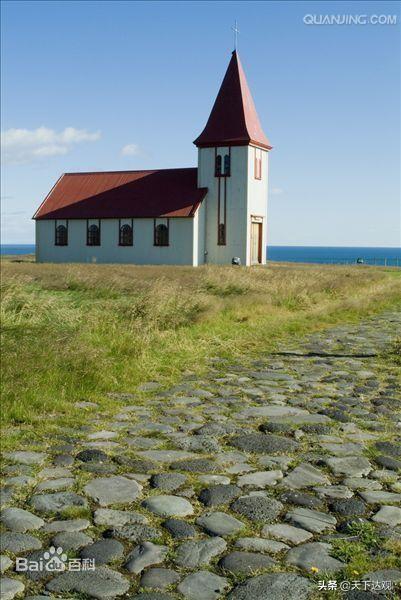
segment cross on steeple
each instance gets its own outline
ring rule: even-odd
[[[238,33],[240,33],[240,32],[237,26],[237,20],[235,20],[235,23],[233,27],[231,28],[234,33],[234,50],[236,51],[237,49]]]

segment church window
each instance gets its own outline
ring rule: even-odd
[[[215,162],[215,175],[216,177],[220,177],[222,174],[222,159],[221,155],[216,155]]]
[[[224,223],[220,223],[218,227],[218,245],[224,245],[226,244],[225,225]]]
[[[55,245],[58,246],[64,246],[68,245],[68,232],[67,225],[62,225],[64,224],[57,225],[57,221],[56,220],[55,233]]]
[[[157,224],[155,220],[154,229],[154,246],[169,246],[169,229],[168,224],[161,223]]]
[[[92,223],[90,226],[88,222],[87,233],[87,245],[90,246],[100,246],[100,223],[99,221],[99,225],[93,224]]]
[[[231,165],[230,156],[231,155],[227,154],[224,157],[224,175],[226,176],[230,176],[230,169]]]
[[[119,234],[119,245],[122,246],[133,246],[133,229],[132,222],[131,220],[131,225],[127,224],[128,223],[121,225],[121,221],[120,223]]]
[[[227,189],[227,181],[224,177],[224,179],[219,179],[218,184],[217,214],[217,245],[226,245],[226,211]]]

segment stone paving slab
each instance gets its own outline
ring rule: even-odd
[[[344,324],[282,345],[277,354],[252,359],[245,357],[235,365],[215,356],[202,379],[188,372],[183,382],[166,390],[155,381],[141,386],[147,398],[141,401],[132,391],[108,394],[127,403],[112,416],[102,414],[95,402],[79,401],[79,407],[91,417],[84,428],[59,430],[45,447],[33,444],[5,454],[2,524],[2,598],[114,598],[227,600],[321,600],[316,581],[326,575],[341,581],[348,558],[335,553],[337,541],[361,542],[353,526],[368,527],[382,550],[388,540],[401,541],[401,389],[399,369],[379,357],[401,333],[401,313],[389,312],[353,325]],[[18,557],[43,558],[60,546],[70,559],[95,560],[95,571],[34,574],[15,573],[15,562]],[[401,561],[393,556],[385,569],[386,551],[379,566],[360,576],[394,581],[401,579]],[[335,596],[348,600],[360,598],[349,593]]]

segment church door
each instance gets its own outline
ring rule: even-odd
[[[251,221],[251,264],[262,264],[262,228],[263,224],[260,222],[255,222]]]

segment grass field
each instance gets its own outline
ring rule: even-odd
[[[344,320],[354,320],[373,312],[401,304],[401,271],[382,268],[275,264],[268,267],[243,268],[233,267],[151,267],[104,265],[49,265],[7,257],[2,262],[2,418],[5,443],[11,446],[24,436],[44,436],[60,424],[81,423],[85,417],[72,405],[79,400],[96,400],[106,413],[112,402],[106,392],[135,392],[138,385],[149,380],[170,384],[180,379],[187,369],[202,374],[210,357],[220,356],[232,359],[273,349],[276,343],[287,336],[294,336]]]

